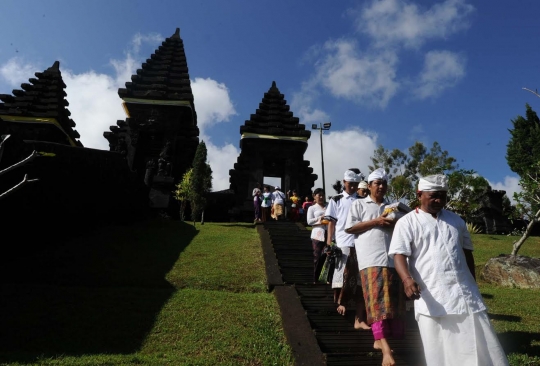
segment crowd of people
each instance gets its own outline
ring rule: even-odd
[[[273,192],[270,192],[269,186],[265,185],[262,191],[259,183],[252,191],[254,206],[254,223],[265,222],[271,220],[282,220],[287,219],[294,222],[305,222],[307,210],[313,203],[313,195],[305,196],[304,200],[300,197],[296,190],[290,190],[286,193],[282,192],[279,186],[274,187]]]
[[[388,177],[384,169],[375,169],[364,182],[358,169],[350,168],[343,174],[343,191],[326,202],[324,191],[320,187],[314,190],[308,205],[302,207],[300,197],[294,191],[286,195],[277,186],[269,207],[273,207],[272,216],[282,214],[285,201],[291,201],[290,219],[299,220],[301,207],[304,211],[306,224],[312,227],[311,235],[313,254],[313,283],[321,282],[320,273],[331,253],[340,252],[334,257],[332,272],[322,280],[332,285],[337,312],[343,316],[352,303],[356,309],[354,328],[360,331],[371,330],[374,340],[373,348],[382,352],[382,366],[396,365],[388,339],[404,338],[406,324],[404,320],[406,301],[414,301],[414,310],[424,348],[424,353],[427,365],[460,365],[508,365],[508,361],[487,315],[487,311],[476,283],[472,241],[465,223],[458,215],[444,209],[448,188],[448,178],[442,174],[420,177],[417,192],[419,206],[407,213],[392,215],[386,195],[388,187]]]

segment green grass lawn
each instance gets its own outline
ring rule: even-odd
[[[47,275],[37,260],[28,262],[38,267],[40,276],[24,283],[3,283],[0,305],[0,328],[2,335],[0,346],[0,365],[267,365],[292,365],[292,355],[283,333],[278,305],[273,295],[266,292],[264,266],[258,234],[252,224],[231,224],[207,223],[194,229],[190,224],[159,219],[124,227],[101,228],[93,233],[40,253],[40,258],[46,254],[47,264],[57,268],[54,276]]]
[[[293,365],[291,351],[284,337],[277,303],[273,295],[266,292],[264,267],[258,234],[252,224],[207,223],[196,228],[189,224],[161,219],[157,219],[122,227],[106,227],[52,247],[39,246],[11,267],[13,281],[5,278],[1,284],[0,313],[0,365],[274,365]],[[498,287],[483,282],[478,275],[481,291],[489,308],[489,314],[513,365],[540,365],[540,291]],[[473,235],[477,275],[489,258],[510,253],[514,237],[482,235]],[[520,255],[540,257],[540,238],[531,238],[523,245]]]
[[[492,285],[482,281],[480,274],[485,264],[488,260],[501,254],[511,254],[512,244],[518,237],[479,234],[472,237],[475,248],[474,252],[477,278],[481,292],[488,307],[488,311],[493,324],[506,351],[509,355],[511,365],[540,365],[540,290],[532,289],[526,289],[506,288]],[[540,258],[540,237],[532,237],[527,239],[518,254],[531,257]]]

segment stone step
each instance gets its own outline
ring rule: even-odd
[[[348,306],[345,316],[339,315],[336,310],[337,306],[333,301],[333,291],[330,285],[324,284],[313,284],[313,254],[311,245],[310,232],[293,223],[287,222],[271,222],[263,224],[271,240],[274,252],[284,285],[288,286],[293,285],[320,349],[328,366],[380,365],[382,360],[381,353],[373,349],[373,336],[371,331],[354,330],[355,308]],[[394,351],[394,357],[397,365],[424,366],[423,349],[413,311],[409,310],[406,316],[407,327],[405,339],[401,340],[388,340]]]

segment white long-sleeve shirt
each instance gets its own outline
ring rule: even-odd
[[[325,233],[327,225],[321,224],[320,221],[322,217],[323,217],[325,213],[326,207],[323,207],[318,204],[314,204],[308,208],[306,219],[308,225],[312,226],[311,238],[320,241],[325,241]]]

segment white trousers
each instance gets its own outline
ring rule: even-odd
[[[417,319],[425,354],[427,366],[508,366],[508,361],[485,310],[477,313],[458,315],[449,315],[442,317],[432,317],[418,314]]]

